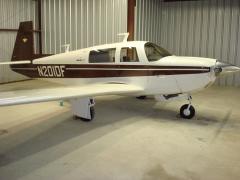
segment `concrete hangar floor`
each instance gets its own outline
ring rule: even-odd
[[[170,180],[185,179],[207,179],[211,180],[240,179],[240,110],[240,94],[238,88],[224,88],[214,87],[194,95],[194,104],[198,113],[193,120],[183,120],[177,115],[179,108],[184,102],[178,101],[167,103],[156,103],[153,99],[141,100],[129,97],[110,96],[97,98],[95,107],[96,113],[95,121],[88,123],[73,119],[69,105],[60,106],[58,102],[53,102],[6,107],[0,107],[0,180],[7,180],[15,179],[30,180],[47,179],[56,180],[64,179],[71,180],[75,179],[122,180],[149,180],[166,179]],[[28,87],[39,86],[39,82],[33,81],[1,85],[1,91],[12,89],[19,89]],[[44,86],[49,84],[41,82]]]

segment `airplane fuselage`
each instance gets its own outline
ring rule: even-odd
[[[216,61],[215,59],[189,57],[167,56],[153,62],[150,62],[146,54],[144,47],[147,42],[139,41],[135,41],[131,42],[124,42],[93,47],[64,53],[41,58],[33,60],[32,64],[24,65],[13,65],[12,69],[17,72],[32,78],[41,79],[66,85],[81,85],[95,83],[124,83],[136,85],[143,87],[146,95],[163,94],[169,94],[186,93],[202,89],[206,87],[210,84],[215,81],[215,75],[211,67],[215,65]],[[113,62],[105,62],[101,63],[97,62],[93,63],[89,62],[91,52],[98,52],[106,49],[115,49],[115,52],[113,56]],[[123,48],[127,48],[131,49],[135,47],[138,58],[138,62],[121,62],[122,57],[121,53]]]

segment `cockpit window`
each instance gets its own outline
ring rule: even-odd
[[[121,49],[120,58],[120,62],[139,62],[139,57],[138,59],[137,51],[135,47],[130,47],[132,48],[128,47],[123,48]]]
[[[157,44],[150,43],[146,43],[145,46],[145,52],[147,57],[150,62],[159,60],[164,57],[169,56],[171,56],[171,54],[166,50],[161,47],[156,45]]]
[[[108,49],[94,50],[90,51],[89,58],[89,63],[110,63],[115,62],[115,55],[116,49],[114,48],[112,49]]]

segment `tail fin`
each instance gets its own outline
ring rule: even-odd
[[[31,21],[27,21],[23,22],[20,22],[19,29],[17,35],[13,52],[12,57],[12,61],[31,60],[38,58],[53,55],[51,54],[34,54],[35,50],[34,49],[34,37],[33,32],[34,34],[33,26],[33,22]]]
[[[28,21],[24,22],[21,22],[19,26],[19,29],[17,35],[13,52],[12,57],[12,61],[28,60],[32,60],[33,58],[34,52],[34,48],[33,29],[33,25],[32,21]]]

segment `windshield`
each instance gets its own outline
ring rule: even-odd
[[[146,43],[145,46],[145,52],[147,57],[150,62],[152,61],[156,61],[159,60],[164,57],[171,56],[171,55],[168,51],[157,45],[152,43]]]

